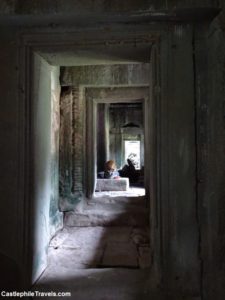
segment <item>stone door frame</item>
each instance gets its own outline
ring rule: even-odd
[[[44,59],[45,50],[50,49],[52,54],[58,54],[68,49],[85,49],[85,47],[93,47],[93,50],[100,45],[103,46],[108,44],[121,45],[121,43],[134,45],[138,43],[147,43],[150,45],[157,45],[156,48],[159,49],[160,40],[159,42],[160,33],[149,26],[149,28],[134,32],[128,30],[127,34],[118,30],[112,39],[107,32],[102,32],[102,36],[97,29],[94,35],[93,31],[85,32],[81,31],[64,33],[62,32],[50,32],[46,33],[30,32],[23,33],[18,36],[18,40],[20,47],[19,59],[20,61],[19,70],[20,74],[19,81],[19,97],[20,101],[19,116],[19,143],[22,149],[19,155],[19,185],[21,189],[18,196],[19,205],[17,205],[21,223],[18,229],[18,235],[23,242],[18,246],[19,250],[19,255],[21,263],[24,267],[24,272],[28,286],[31,282],[32,264],[31,260],[32,258],[31,248],[32,238],[29,230],[31,222],[31,208],[34,204],[32,201],[32,190],[30,178],[32,178],[32,133],[33,135],[32,120],[33,117],[31,113],[33,105],[31,81],[32,71],[32,61],[35,53],[41,54]],[[150,163],[154,160],[154,165],[152,165],[149,177],[151,188],[150,215],[151,241],[153,249],[153,253],[156,253],[153,259],[154,264],[155,278],[160,274],[160,261],[158,258],[161,252],[160,249],[162,225],[159,218],[161,218],[160,201],[155,191],[159,189],[160,184],[159,171],[157,163],[160,159],[159,147],[160,135],[160,129],[153,124],[160,123],[160,106],[154,103],[159,100],[159,94],[156,98],[153,91],[156,86],[150,88],[149,98],[150,106],[150,123],[152,124],[144,136],[148,136],[153,143],[151,149],[147,149],[146,155],[149,155],[148,150],[151,156]],[[163,239],[168,239],[164,235]]]
[[[144,149],[145,161],[147,161],[146,154],[149,153],[149,146],[151,142],[147,133],[150,126],[150,121],[148,108],[149,104],[149,86],[125,87],[118,87],[120,86],[112,88],[87,88],[85,92],[86,108],[86,146],[86,159],[87,165],[85,169],[86,171],[86,194],[88,198],[92,198],[94,195],[97,176],[97,148],[96,144],[97,112],[97,105],[100,103],[104,103],[108,104],[113,103],[128,103],[137,102],[142,103],[143,107],[144,119],[144,145],[145,143]],[[149,164],[145,164],[145,176],[144,174],[145,182],[146,198],[149,199],[149,195],[150,191],[148,182],[150,182],[149,176],[150,172],[149,168]],[[148,207],[149,205],[149,201],[146,201]]]

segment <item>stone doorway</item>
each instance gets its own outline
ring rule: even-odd
[[[95,194],[98,175],[99,171],[104,170],[104,163],[110,159],[114,159],[121,170],[126,163],[125,152],[125,141],[129,141],[134,137],[140,144],[140,166],[139,170],[135,170],[135,176],[137,173],[138,180],[135,180],[133,189],[129,191],[131,193],[144,195],[144,188],[148,199],[150,194],[149,179],[150,170],[149,155],[151,145],[149,131],[151,127],[149,91],[150,68],[148,63],[140,64],[106,65],[75,67],[67,67],[61,68],[61,78],[62,90],[60,104],[61,118],[59,155],[60,165],[60,201],[59,206],[62,211],[73,210],[79,202],[86,198],[91,199]],[[104,111],[107,107],[109,113],[110,107],[121,106],[132,107],[134,118],[138,118],[139,128],[120,128],[120,134],[114,133],[117,129],[113,128],[115,120],[111,120],[111,129],[105,120],[105,116],[99,116],[98,108],[102,107]],[[133,117],[128,115],[124,114],[124,122],[126,122],[125,116],[130,124]],[[101,77],[106,73],[108,74],[106,80]],[[115,76],[122,77],[115,82]],[[141,76],[135,78],[136,72]],[[131,77],[130,82],[127,81],[129,76]],[[133,110],[135,105],[137,112]],[[127,177],[124,174],[120,177]],[[144,165],[144,161],[149,162]],[[89,73],[94,74],[90,77]]]
[[[104,93],[111,94],[111,102],[115,96],[116,93],[121,92],[120,89],[124,91],[128,88],[131,92],[131,95],[129,95],[129,100],[135,101],[139,100],[143,101],[144,109],[146,114],[150,110],[150,106],[147,99],[149,95],[149,76],[145,83],[137,81],[141,78],[141,72],[135,72],[139,75],[133,78],[125,77],[124,81],[118,85],[115,81],[115,77],[113,77],[113,82],[109,86],[105,85],[101,86],[101,82],[98,87],[93,86],[93,84],[88,84],[80,83],[79,86],[73,86],[66,90],[68,91],[69,99],[73,98],[77,101],[66,101],[65,103],[70,113],[72,123],[75,119],[78,123],[84,118],[89,121],[86,123],[87,129],[81,131],[85,140],[85,143],[80,142],[80,147],[78,152],[71,147],[71,151],[72,156],[82,152],[83,157],[81,159],[90,158],[90,159],[85,166],[85,172],[80,174],[85,178],[89,177],[93,179],[96,173],[89,172],[89,171],[93,165],[96,166],[96,164],[93,164],[94,160],[93,152],[89,146],[91,139],[88,139],[88,136],[92,131],[94,127],[92,126],[93,118],[93,112],[92,108],[96,106],[96,100],[101,98]],[[149,222],[149,215],[146,209],[146,203],[145,199],[150,199],[146,197],[143,202],[140,200],[138,206],[141,205],[138,210],[135,206],[137,204],[135,203],[117,203],[119,208],[126,206],[128,217],[127,219],[127,215],[121,215],[121,209],[116,217],[116,224],[120,226],[121,232],[124,231],[121,227],[130,227],[125,230],[126,233],[124,237],[127,244],[127,239],[129,239],[137,233],[138,227],[143,227],[144,236],[144,243],[147,249],[149,255],[149,248],[147,244],[149,241],[149,230],[148,226]],[[74,214],[79,214],[79,208],[76,201],[81,199],[74,198],[74,195],[80,195],[84,200],[85,194],[80,193],[80,190],[76,190],[78,186],[74,184],[74,180],[71,180],[72,184],[66,187],[71,191],[72,197],[70,198],[63,197],[60,194],[60,208],[61,212],[64,212],[64,226],[71,227],[90,227],[87,225],[90,220],[88,214],[90,211],[93,216],[96,211],[99,211],[99,203],[91,203],[95,205],[95,209],[90,208],[90,203],[82,201],[79,202],[86,205],[85,210],[87,214],[85,217],[83,214],[84,220],[79,220],[76,215],[74,219]],[[34,282],[47,266],[47,253],[46,249],[49,242],[48,237],[49,239],[55,234],[52,231],[51,236],[44,236],[45,240],[44,243],[39,243],[40,252],[35,250],[31,253],[32,257],[32,261],[26,261],[27,266],[33,273],[32,278],[32,282]],[[46,211],[39,215],[39,211],[35,209],[35,218],[34,218],[36,225],[35,229],[31,235],[33,237],[26,240],[28,244],[33,246],[33,240],[37,244],[43,232],[43,226],[39,226],[40,223],[43,216],[47,215],[49,213],[47,210],[48,204],[49,203],[45,201]],[[41,56],[35,52],[34,53],[28,44],[27,49],[31,50],[30,57],[33,58],[32,54],[33,55],[38,57],[37,62],[38,70],[39,72],[39,66],[42,65],[48,69],[48,63],[43,57],[47,56],[49,61],[55,57],[49,56],[45,53],[40,51],[43,55]],[[91,192],[94,185],[94,180],[84,180],[85,185],[83,190],[86,191]],[[73,126],[74,129],[71,133],[71,137],[74,143],[76,140],[76,138],[80,139],[79,135],[74,133],[81,128],[78,126]],[[107,217],[108,225],[105,223],[103,227],[107,227],[106,230],[111,235],[112,233],[109,227],[114,227],[115,225],[111,219]],[[41,113],[38,117],[39,117],[39,122],[35,123],[32,129],[34,133],[37,131],[39,132],[39,124],[41,124],[43,116]],[[136,256],[135,260],[138,261],[137,251],[139,251],[139,246],[143,246],[143,242],[142,238],[138,239],[141,243],[141,245],[138,241],[138,250],[135,242],[135,237],[133,243],[136,250],[135,254]],[[76,171],[78,166],[75,163],[75,168],[68,169],[74,173],[68,178],[72,179],[76,175]],[[34,197],[34,202],[32,207],[38,204],[40,207],[39,199]],[[31,103],[34,115],[36,114],[35,108],[35,104],[36,98],[34,98],[34,103]],[[83,111],[87,113],[78,113],[77,107],[83,106]],[[145,280],[148,280],[149,270],[144,271]],[[74,220],[80,222],[84,225],[73,226]],[[149,126],[145,126],[146,130],[146,135],[149,139]],[[93,219],[91,219],[91,226],[92,228],[96,227],[100,227],[102,226],[94,225]],[[105,90],[101,92],[101,97],[99,98],[97,94],[102,87]],[[137,268],[141,267],[141,262],[135,265],[130,268]],[[122,102],[127,101],[127,92],[124,97],[121,98]],[[140,63],[132,67],[134,70],[140,68]],[[39,76],[43,74],[35,71],[35,75],[39,80]],[[33,262],[36,261],[41,261],[41,265],[34,265]],[[58,246],[55,247],[53,242],[50,247],[53,245],[54,250],[60,250]],[[149,53],[149,40],[145,46]],[[44,100],[46,101],[47,98],[42,97],[43,101],[43,110],[45,105]],[[130,66],[125,66],[125,74],[127,69],[131,68],[131,65],[127,64]],[[109,206],[114,203],[108,203],[105,201],[104,205]],[[151,122],[146,117],[144,122]],[[63,210],[61,205],[64,200],[64,208]],[[31,220],[29,219],[27,224],[32,224]],[[46,119],[47,119],[48,110],[45,115]],[[28,64],[33,66],[28,59]],[[40,175],[44,170],[40,169]],[[64,173],[68,176],[68,170]],[[123,255],[127,251],[123,249]],[[104,263],[105,266],[108,267],[108,263]],[[121,263],[119,263],[117,267],[121,267]],[[60,272],[57,272],[58,275],[61,276]],[[26,73],[25,82],[27,78],[27,73]],[[43,138],[40,134],[39,139]],[[145,180],[150,180],[148,179],[146,175]],[[77,162],[79,160],[74,160],[73,162]],[[68,205],[71,205],[69,209],[68,210]],[[57,278],[56,273],[53,275]],[[115,66],[116,70],[119,66]],[[40,132],[44,134],[44,130]],[[148,148],[145,152],[149,152]],[[35,185],[35,177],[33,182]],[[107,247],[110,249],[115,247]],[[133,86],[130,84],[134,82]],[[143,251],[144,256],[145,255],[145,251]],[[45,222],[46,226],[49,225]],[[131,277],[135,276],[134,273]],[[90,67],[89,65],[84,67]],[[40,81],[34,81],[35,83]],[[48,158],[46,155],[46,161]],[[43,198],[43,201],[47,200]],[[65,198],[68,202],[65,202]],[[48,227],[46,231],[48,233]],[[88,204],[89,206],[89,212],[88,209]],[[48,176],[48,181],[50,178]],[[51,63],[54,65],[54,62]],[[46,176],[48,175],[46,172]],[[35,192],[35,190],[31,192]],[[29,247],[29,251],[31,250]],[[124,199],[117,199],[120,200]],[[26,99],[27,100],[31,98]],[[119,233],[118,236],[119,239]]]
[[[121,141],[131,137],[137,137],[141,143],[140,165],[144,166],[144,148],[148,147],[149,138],[143,139],[149,121],[148,110],[144,110],[149,104],[149,88],[145,77],[146,83],[142,82],[139,86],[122,87],[121,83],[113,87],[82,87],[83,91],[80,94],[75,86],[63,88],[61,99],[61,135],[60,152],[62,156],[61,170],[68,169],[63,173],[67,179],[63,183],[66,187],[72,180],[72,190],[76,198],[80,181],[82,184],[82,175],[79,171],[81,166],[86,172],[84,187],[95,187],[91,190],[87,190],[88,197],[74,207],[65,206],[65,201],[61,206],[64,210],[64,228],[52,241],[50,247],[50,261],[54,264],[69,268],[70,262],[69,257],[73,257],[72,268],[95,268],[100,267],[144,268],[150,268],[151,258],[149,242],[149,212],[144,190],[145,185],[143,181],[142,186],[112,194],[107,194],[95,191],[98,166],[98,152],[105,152],[107,157],[107,152],[113,154],[113,138],[110,139],[110,131],[106,132],[106,128],[109,124],[104,123],[100,129],[98,126],[100,121],[98,107],[103,109],[113,107],[113,111],[121,105],[127,110],[132,108],[132,116],[124,115],[124,122],[128,123],[136,117],[136,122],[140,124],[140,128],[131,131],[125,127],[121,137]],[[102,131],[100,137],[105,134],[111,147],[103,143],[102,148],[98,147],[98,129]],[[117,66],[117,71],[129,69],[130,65]],[[145,65],[138,66],[140,73],[147,69]],[[87,242],[87,248],[81,243],[82,237]],[[86,154],[82,160],[82,149],[86,149]],[[115,67],[110,65],[104,68],[110,70]],[[130,251],[131,255],[126,259],[126,254]],[[99,67],[95,67],[97,77]],[[112,116],[111,124],[115,122]],[[71,173],[67,171],[71,168]],[[69,256],[65,253],[70,252]],[[114,238],[110,239],[112,234]]]
[[[125,127],[122,137],[122,141],[132,137],[138,138],[141,144],[140,165],[144,166],[144,154],[149,142],[148,137],[144,138],[146,127],[149,127],[149,121],[148,110],[143,109],[149,106],[149,85],[143,83],[136,87],[131,86],[97,87],[82,87],[82,94],[76,86],[63,88],[60,103],[61,119],[60,142],[60,166],[61,208],[64,212],[64,228],[56,234],[50,243],[48,254],[48,266],[45,272],[38,282],[36,287],[41,288],[42,284],[47,285],[51,277],[57,277],[61,270],[66,273],[73,273],[88,272],[99,269],[112,270],[112,274],[118,272],[131,277],[135,276],[142,277],[144,273],[147,281],[152,261],[150,245],[149,228],[149,206],[144,192],[145,182],[142,182],[142,187],[136,187],[120,194],[107,195],[96,192],[95,188],[85,191],[86,187],[96,187],[98,160],[97,134],[98,126],[98,105],[111,105],[114,110],[116,105],[123,105],[127,111],[131,106],[138,110],[140,115],[136,121],[140,123],[141,128],[131,131]],[[74,198],[88,196],[73,207],[70,202],[71,190]],[[86,153],[83,157],[83,149],[86,149]],[[82,181],[83,174],[81,170],[86,171]],[[145,64],[138,69],[146,68]],[[122,67],[129,69],[130,65]],[[128,118],[126,124],[132,121]],[[63,198],[61,192],[65,193]],[[109,147],[108,152],[113,148]],[[125,148],[122,153],[125,155]]]
[[[97,157],[96,161],[97,167],[97,176],[95,188],[95,196],[101,197],[132,196],[145,195],[144,174],[144,131],[143,102],[121,102],[109,103],[98,103],[97,106],[96,130],[97,148]],[[112,179],[105,178],[105,165],[108,160],[113,160],[116,168],[112,174]]]
[[[115,197],[117,193],[120,196],[143,196],[146,189],[146,194],[149,195],[149,164],[144,165],[145,158],[147,161],[146,155],[149,151],[150,143],[148,135],[146,133],[150,125],[149,110],[144,108],[149,107],[149,86],[141,86],[135,87],[124,87],[102,88],[90,88],[86,90],[87,120],[87,157],[89,161],[89,167],[86,175],[87,187],[87,196],[89,199],[96,196],[100,196],[100,192],[104,196],[110,197],[110,195]],[[129,181],[122,184],[123,178],[127,176],[122,171],[128,157],[125,159],[125,140],[130,140],[135,139],[139,141],[140,145],[140,154],[141,158],[140,163],[142,166],[136,172],[140,181],[137,179],[133,182]],[[139,118],[136,114],[136,123],[141,123],[134,128],[123,127],[117,117],[111,115],[111,125],[102,125],[102,120],[99,119],[99,108],[104,111],[107,107],[110,111],[110,104],[112,110],[118,114],[115,109],[123,106],[126,111],[131,107],[138,107],[139,111]],[[116,183],[112,181],[114,192],[100,186],[101,178],[98,183],[99,172],[104,166],[104,162],[110,159],[115,160],[118,167],[121,178],[121,191],[117,191]],[[132,122],[128,120],[127,124],[134,124],[135,120],[135,110],[133,110],[133,115]],[[131,183],[131,189],[127,188]],[[124,119],[126,114],[122,114]],[[121,126],[120,129],[115,127]],[[112,126],[108,129],[107,126]],[[125,118],[123,122],[126,122]],[[99,133],[100,125],[101,128]]]

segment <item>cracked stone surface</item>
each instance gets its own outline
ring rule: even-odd
[[[49,264],[60,267],[75,268],[113,267],[146,268],[150,267],[150,250],[148,232],[148,228],[142,227],[137,228],[127,227],[121,227],[66,227],[57,234],[51,241],[49,249]],[[140,250],[143,246],[146,251]]]

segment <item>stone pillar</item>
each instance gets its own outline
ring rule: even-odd
[[[82,100],[79,96],[79,88],[69,88],[62,93],[61,97],[60,134],[60,208],[62,211],[75,208],[73,207],[81,200],[83,193],[83,156],[84,152],[83,133],[83,117],[84,105]]]
[[[104,170],[104,166],[108,156],[108,134],[109,136],[108,127],[108,117],[107,115],[108,105],[107,105],[103,103],[99,103],[97,106],[97,171],[99,172]]]

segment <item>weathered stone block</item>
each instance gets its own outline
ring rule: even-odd
[[[96,187],[96,191],[127,191],[129,187],[129,178],[121,178],[119,179],[97,179]]]

